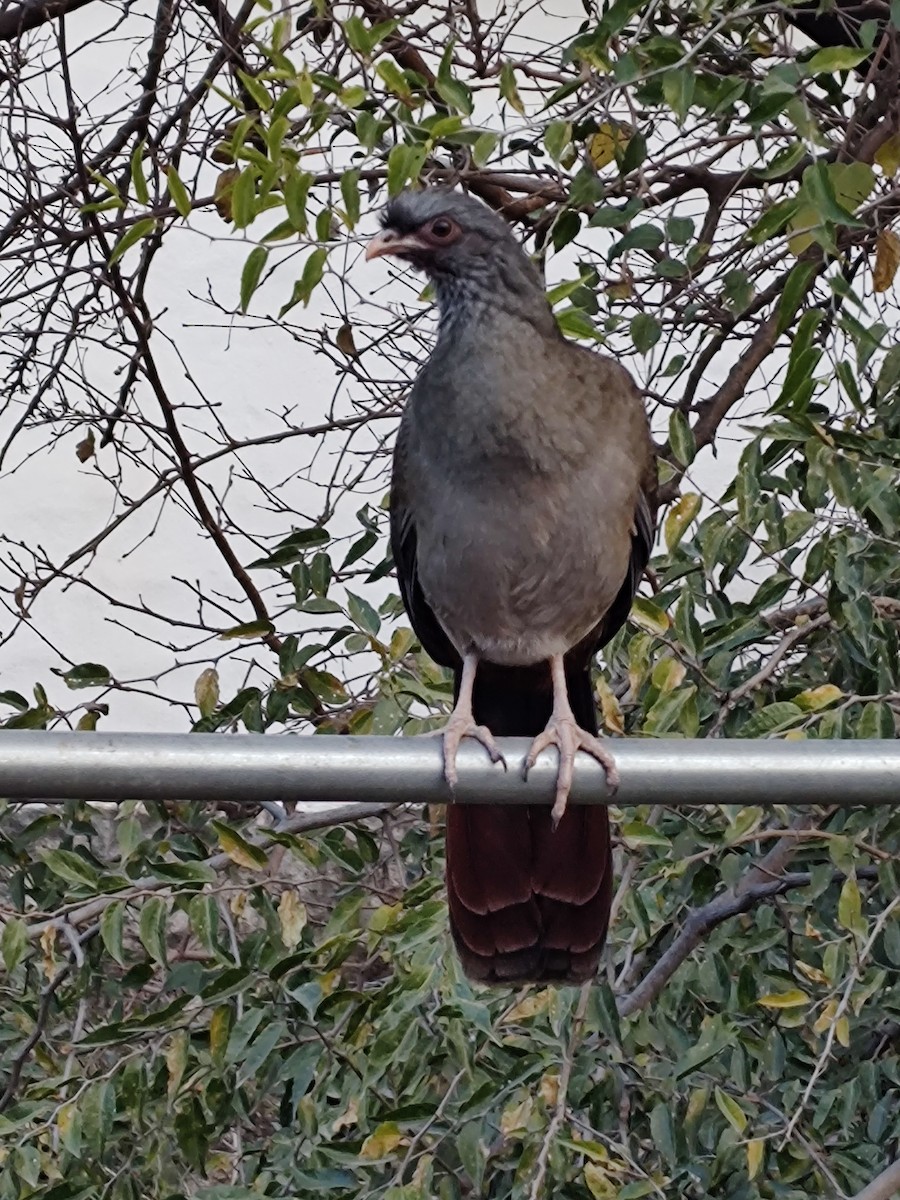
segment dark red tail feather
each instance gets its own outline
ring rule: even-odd
[[[447,883],[452,933],[467,976],[478,981],[501,983],[536,982],[579,983],[595,974],[608,928],[613,879],[608,812],[605,806],[570,806],[555,832],[551,827],[549,806],[506,807],[450,804],[447,817]],[[476,680],[473,706],[476,723],[485,724],[497,736],[533,737],[542,731],[551,715],[552,697],[549,667],[503,668],[482,662]],[[598,732],[588,666],[567,664],[568,695],[577,721],[586,731]]]

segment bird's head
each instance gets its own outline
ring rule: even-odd
[[[434,282],[443,319],[471,312],[483,304],[520,311],[533,319],[547,309],[541,277],[503,218],[475,198],[439,186],[418,191],[406,190],[391,200],[381,215],[382,229],[367,245],[366,260],[387,256],[396,257],[425,272]]]
[[[510,244],[521,254],[506,222],[490,209],[472,197],[443,188],[437,187],[419,191],[408,190],[395,197],[381,214],[382,231],[368,243],[366,260],[388,255],[400,258],[435,277],[445,274],[457,275]]]

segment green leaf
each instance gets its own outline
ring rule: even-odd
[[[305,306],[309,303],[312,293],[321,281],[323,277],[328,255],[328,249],[321,247],[313,251],[306,260],[300,279],[296,281],[290,299],[279,311],[279,320],[298,303],[302,302]]]
[[[5,921],[0,939],[0,949],[7,971],[12,973],[24,958],[28,947],[27,925],[21,917],[15,916],[8,916]]]
[[[190,214],[192,209],[192,203],[189,195],[174,165],[170,164],[166,169],[169,193],[176,209],[183,218],[187,218]]]
[[[283,187],[283,193],[289,220],[297,232],[305,234],[308,228],[307,207],[308,194],[314,177],[311,173],[293,170],[286,176]]]
[[[348,612],[355,624],[373,637],[377,636],[381,622],[378,614],[368,601],[348,591]]]
[[[101,664],[87,662],[79,664],[64,672],[53,672],[59,673],[66,683],[68,687],[74,690],[79,688],[105,686],[111,682],[111,676],[109,670]]]
[[[716,1087],[714,1093],[716,1103],[720,1111],[738,1135],[743,1135],[747,1122],[747,1117],[737,1102],[720,1088]]]
[[[693,99],[696,76],[694,69],[690,68],[680,68],[664,72],[662,83],[665,101],[675,114],[680,124],[684,124]]]
[[[151,959],[161,965],[165,965],[167,960],[166,942],[167,902],[161,897],[151,897],[142,904],[138,930],[141,943]]]
[[[268,112],[273,107],[273,100],[267,89],[259,79],[243,70],[238,70],[237,74],[244,89],[258,108],[262,111]]]
[[[340,185],[342,198],[350,229],[354,229],[359,220],[360,213],[359,170],[347,170],[342,174]]]
[[[144,218],[134,223],[123,235],[116,244],[109,257],[109,266],[118,262],[128,250],[144,238],[157,230],[157,222],[155,218]]]
[[[630,325],[630,332],[633,344],[639,353],[647,353],[660,339],[662,332],[659,322],[649,313],[638,313],[632,319]]]
[[[143,171],[143,158],[145,143],[143,139],[135,145],[130,158],[130,171],[131,183],[137,203],[145,207],[150,203],[149,189]]]
[[[857,881],[853,874],[847,877],[842,887],[838,904],[838,920],[840,925],[852,933],[862,938],[866,936],[867,930],[867,923],[862,912],[862,900]]]
[[[452,74],[452,57],[455,43],[451,40],[448,44],[441,58],[435,84],[436,89],[441,98],[452,108],[467,116],[471,115],[473,108],[472,94],[469,88]]]
[[[554,162],[559,162],[572,142],[572,127],[570,123],[561,121],[554,121],[547,126],[544,135],[544,145],[547,152]]]
[[[124,931],[124,919],[126,907],[124,901],[116,901],[112,902],[104,908],[100,918],[100,935],[104,946],[112,958],[121,965],[125,966]]]
[[[257,204],[256,185],[257,174],[255,166],[248,166],[242,170],[231,188],[231,213],[233,223],[236,229],[242,229],[248,227],[253,221],[256,215]]]
[[[62,849],[43,850],[40,856],[43,862],[57,875],[68,882],[77,885],[86,885],[92,889],[96,889],[99,884],[100,876],[98,871],[76,852]]]
[[[871,51],[864,49],[847,46],[834,46],[821,49],[815,53],[806,65],[809,73],[813,75],[852,70],[870,57]]]
[[[514,110],[522,116],[526,112],[517,87],[513,65],[507,61],[502,64],[499,79],[499,88],[501,95]]]
[[[229,639],[252,640],[265,637],[275,632],[274,625],[268,620],[259,620],[236,626],[219,634],[220,639],[225,640]]]
[[[855,727],[854,736],[860,739],[892,739],[897,736],[893,714],[890,706],[886,703],[878,701],[866,703]]]
[[[678,1159],[670,1105],[663,1103],[657,1103],[650,1113],[650,1130],[654,1145],[668,1164],[674,1165]]]
[[[781,334],[790,326],[797,310],[807,295],[811,284],[819,273],[819,266],[816,262],[803,261],[794,266],[787,279],[778,305],[777,333]]]
[[[243,267],[240,282],[240,307],[242,312],[246,313],[250,300],[258,286],[268,258],[269,251],[260,245],[252,250]]]
[[[669,442],[674,456],[678,462],[684,466],[688,466],[692,463],[696,453],[696,447],[693,433],[684,414],[676,408],[672,413],[669,423]]]

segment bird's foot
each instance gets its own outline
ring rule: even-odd
[[[506,771],[507,764],[504,757],[497,747],[491,732],[486,726],[476,724],[470,714],[453,712],[443,729],[436,731],[434,736],[440,736],[442,740],[444,767],[444,778],[452,790],[457,782],[456,760],[458,749],[463,739],[468,737],[477,741],[487,750],[492,763],[501,763]]]
[[[607,786],[610,792],[615,792],[619,783],[619,775],[614,756],[600,738],[582,729],[570,715],[553,715],[542,733],[536,736],[525,760],[524,773],[526,777],[542,751],[552,746],[557,747],[559,759],[554,803],[551,814],[553,829],[557,827],[565,811],[573,779],[575,756],[580,749],[587,752],[605,768]]]

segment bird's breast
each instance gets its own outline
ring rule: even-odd
[[[631,536],[620,515],[623,508],[614,480],[605,482],[596,471],[558,472],[556,476],[537,474],[505,457],[484,474],[460,471],[429,480],[429,501],[417,507],[419,574],[424,593],[456,648],[504,665],[527,665],[567,651],[591,630],[610,606],[626,574]]]

